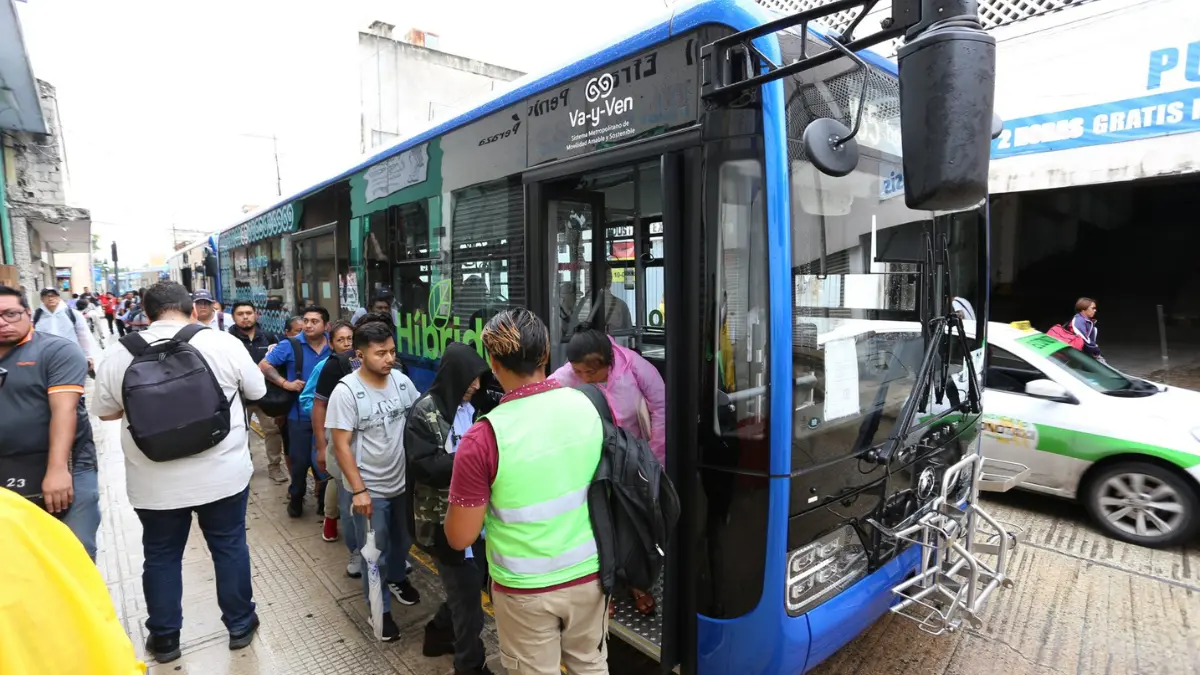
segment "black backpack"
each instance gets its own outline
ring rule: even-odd
[[[591,400],[603,422],[604,438],[601,458],[588,493],[589,512],[599,552],[600,582],[605,593],[611,595],[617,587],[642,589],[648,591],[654,587],[664,564],[669,541],[680,516],[680,504],[676,490],[646,441],[637,438],[615,424],[606,397],[596,386],[586,384],[579,388]]]
[[[134,357],[123,378],[122,391],[125,414],[131,436],[139,449],[152,461],[163,462],[198,454],[215,446],[228,436],[231,426],[231,400],[227,400],[213,372],[199,351],[188,343],[204,326],[192,324],[182,327],[174,337],[149,343],[138,333],[127,334],[119,340]]]
[[[293,407],[298,403],[300,392],[293,392],[278,386],[268,380],[266,384],[267,394],[261,399],[250,403],[256,406],[266,415],[270,417],[278,417],[289,415]],[[299,340],[295,338],[285,338],[291,345],[295,360],[297,377],[303,374],[304,352]],[[277,369],[282,377],[286,379],[286,371],[283,366]]]

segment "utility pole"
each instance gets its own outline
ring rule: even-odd
[[[273,133],[271,138],[273,143],[273,150],[276,173],[277,191],[277,195],[281,197],[282,196],[280,168],[276,135]]]
[[[276,179],[277,195],[282,197],[282,189],[280,165],[279,159],[277,135],[274,132],[269,136],[254,134],[237,134],[237,136],[250,138],[254,138],[266,140],[268,139],[272,141],[273,155],[276,173]]]

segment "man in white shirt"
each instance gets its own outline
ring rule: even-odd
[[[199,289],[192,294],[192,300],[195,312],[195,317],[198,323],[220,332],[225,332],[233,325],[233,321],[220,309],[220,305],[214,301],[210,292],[204,289]]]
[[[53,334],[67,339],[78,345],[87,357],[89,368],[94,366],[87,322],[84,316],[64,302],[56,288],[44,288],[40,294],[42,304],[33,314],[34,329],[39,332]]]
[[[240,649],[249,645],[259,624],[252,596],[250,562],[245,533],[248,488],[253,468],[248,443],[244,400],[258,400],[267,394],[264,377],[240,341],[232,335],[214,330],[200,330],[188,343],[200,353],[230,404],[230,432],[219,444],[200,453],[168,461],[151,461],[137,446],[127,426],[122,424],[121,443],[124,454],[128,497],[143,526],[144,569],[143,580],[148,612],[146,650],[162,663],[180,658],[179,637],[182,621],[181,561],[194,512],[214,560],[218,603],[230,637],[229,649]],[[144,291],[143,307],[151,323],[140,335],[149,343],[170,338],[195,319],[192,297],[182,285],[164,280]],[[93,412],[106,421],[122,419],[125,411],[121,382],[134,357],[122,343],[108,348],[98,373]]]

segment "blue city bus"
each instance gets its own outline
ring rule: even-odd
[[[397,318],[397,352],[418,387],[425,388],[448,341],[471,343],[483,353],[479,335],[488,318],[506,307],[527,306],[542,316],[552,335],[552,370],[563,364],[565,343],[581,322],[600,327],[658,367],[667,385],[667,467],[683,506],[651,616],[641,615],[627,596],[617,596],[613,631],[673,671],[706,674],[800,673],[810,670],[890,610],[915,619],[932,634],[978,625],[989,595],[1011,582],[1005,568],[1016,539],[975,504],[979,488],[1010,485],[998,467],[985,472],[979,458],[980,377],[988,307],[987,160],[996,123],[992,114],[995,44],[979,27],[974,0],[895,0],[880,32],[853,37],[873,0],[842,0],[786,17],[744,0],[708,0],[675,6],[668,15],[594,54],[522,80],[465,113],[397,143],[219,234],[221,299],[255,302],[269,330],[280,330],[288,311],[316,303],[345,318],[381,294],[390,295]],[[817,20],[840,11],[860,12],[844,35],[821,30]],[[896,64],[869,47],[903,38]]]
[[[220,284],[217,251],[218,234],[214,233],[190,244],[172,253],[167,260],[168,274],[170,279],[185,286],[191,292],[202,289],[209,291],[215,295],[219,292]]]

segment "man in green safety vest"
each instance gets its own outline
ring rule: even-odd
[[[569,675],[607,674],[607,607],[598,579],[599,561],[586,496],[602,452],[603,434],[601,418],[585,394],[545,379],[550,350],[547,327],[528,309],[508,309],[489,320],[481,336],[493,372],[506,394],[499,405],[469,429],[458,444],[444,529],[449,546],[462,551],[473,544],[486,524],[486,557],[493,582],[491,592],[501,650],[501,665],[515,673],[557,673],[561,662]]]

